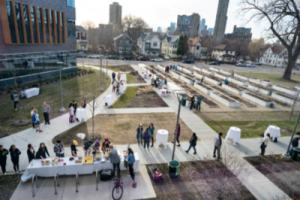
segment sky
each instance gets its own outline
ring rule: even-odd
[[[153,0],[149,1],[141,0],[119,0],[117,1],[122,7],[122,17],[131,14],[143,18],[148,24],[150,28],[153,28],[153,31],[157,31],[157,28],[160,27],[164,30],[169,27],[171,22],[177,23],[177,15],[191,15],[194,13],[198,13],[202,19],[206,19],[206,25],[210,28],[214,28],[215,21],[218,4],[218,0],[211,0],[207,1],[201,0],[186,0],[182,1],[160,0]],[[109,5],[114,2],[111,0],[75,0],[76,8],[76,24],[79,25],[83,22],[88,20],[92,21],[97,25],[100,23],[107,24],[109,20]],[[244,17],[237,14],[240,0],[230,0],[227,16],[228,18],[225,33],[232,33],[234,25],[241,27],[251,28],[252,35],[252,39],[258,39],[264,36],[265,33],[261,23],[255,21],[245,24],[245,20]]]

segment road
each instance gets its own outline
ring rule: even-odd
[[[193,64],[185,64],[181,62],[177,61],[165,60],[162,62],[141,61],[117,60],[108,60],[108,65],[118,65],[131,64],[135,65],[141,63],[149,65],[161,64],[164,65],[180,65],[188,67],[197,66],[204,68],[208,68],[212,66],[201,62],[197,62]],[[263,66],[258,66],[254,68],[241,67],[237,67],[233,65],[226,64],[222,64],[219,66],[214,66],[225,70],[231,70],[240,71],[251,72],[256,73],[254,72],[261,73],[278,73],[282,74],[284,72],[284,68],[278,68]],[[87,64],[92,64],[97,65],[101,64],[99,59],[84,58],[77,58],[77,65],[80,66],[84,63]],[[295,75],[300,76],[300,71],[294,70],[293,69],[293,73],[295,73]],[[102,60],[103,66],[106,65],[106,60]]]

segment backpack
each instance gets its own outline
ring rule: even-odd
[[[277,137],[275,137],[274,141],[275,143],[278,142]]]
[[[12,93],[11,96],[11,100],[14,100],[14,97]]]
[[[144,140],[149,140],[149,134],[147,130],[144,134]]]
[[[36,117],[34,113],[32,116],[32,121],[35,122],[36,122]]]

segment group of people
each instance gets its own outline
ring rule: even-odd
[[[120,86],[123,84],[121,80],[120,81],[121,77],[121,75],[119,72],[117,75],[117,80],[116,78],[116,74],[114,71],[112,74],[112,81],[113,79],[112,83],[113,87],[112,92],[116,92],[116,94],[120,94]]]
[[[32,127],[36,129],[36,132],[42,132],[41,128],[40,127],[40,120],[38,112],[38,110],[34,107],[33,106],[30,113],[32,122]],[[46,102],[44,102],[41,109],[43,113],[45,124],[46,125],[50,125],[50,120],[49,116],[51,108],[50,107]]]
[[[167,81],[166,77],[164,81],[162,81],[158,78],[160,77],[156,77],[156,79],[152,78],[151,81],[151,86],[154,87],[159,88],[157,87],[162,87],[164,85],[168,86],[167,85]]]
[[[143,126],[144,125],[140,124],[139,125],[137,129],[137,133],[136,137],[138,142],[138,145],[143,145],[143,140],[144,142],[144,149],[145,149],[147,145],[148,150],[151,150],[149,149],[150,141],[151,139],[152,141],[151,147],[153,147],[153,143],[154,139],[153,141],[155,127],[154,127],[153,123],[149,123],[151,124],[146,128],[145,132]]]
[[[202,98],[199,94],[198,96],[194,95],[191,99],[191,101],[190,110],[191,110],[196,107],[196,110],[200,112],[201,106]]]
[[[177,72],[177,66],[173,65],[169,65],[171,66],[166,66],[165,68],[165,72],[168,73],[169,73],[170,70],[176,70]]]
[[[77,104],[76,100],[74,100],[70,103],[69,103],[68,109],[69,107],[69,122],[71,123],[75,122],[76,121],[74,120],[79,121],[76,117]],[[83,101],[81,104],[81,108],[84,108],[85,110],[86,106],[86,101]]]

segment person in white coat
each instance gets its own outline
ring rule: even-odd
[[[214,142],[215,147],[214,150],[213,155],[214,159],[216,156],[216,152],[217,150],[217,155],[218,155],[217,159],[221,159],[220,151],[222,144],[222,133],[219,133],[219,135],[215,137]]]
[[[263,140],[262,139],[262,143],[260,147],[261,148],[261,152],[260,155],[264,156],[265,150],[267,146],[269,141],[270,141],[270,133],[267,133]]]

